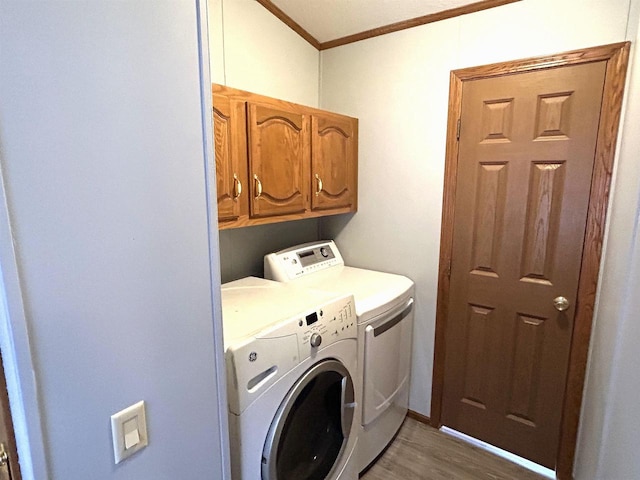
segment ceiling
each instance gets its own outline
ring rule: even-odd
[[[318,48],[326,48],[435,21],[516,1],[519,0],[257,0]],[[353,35],[360,38],[345,39]]]

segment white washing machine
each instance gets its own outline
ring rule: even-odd
[[[232,474],[233,480],[357,480],[358,472],[354,451],[357,443],[359,407],[355,400],[355,380],[357,373],[357,326],[353,296],[324,292],[251,277],[222,285],[223,323],[227,372]]]
[[[301,245],[267,255],[264,260],[265,277],[292,284],[345,294],[352,293],[355,300],[358,328],[358,363],[359,373],[356,385],[356,400],[361,404],[360,429],[357,448],[358,468],[360,472],[370,465],[392,440],[405,418],[408,408],[412,342],[414,283],[404,276],[344,266],[343,258],[332,240]]]

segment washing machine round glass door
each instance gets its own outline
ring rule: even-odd
[[[354,419],[354,388],[351,376],[343,364],[336,360],[328,359],[318,363],[305,372],[290,390],[280,406],[272,423],[264,446],[262,462],[262,480],[323,480],[331,478],[340,464],[348,442]]]

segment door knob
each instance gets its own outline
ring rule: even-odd
[[[4,443],[0,443],[0,467],[4,467],[7,466],[8,468],[8,462],[9,458],[8,457],[8,453],[6,452]],[[4,478],[4,476],[0,475],[0,478]]]
[[[562,296],[558,296],[553,300],[554,306],[557,310],[562,312],[563,311],[567,310],[569,307],[569,302],[566,298]]]

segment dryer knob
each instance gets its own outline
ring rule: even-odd
[[[320,346],[322,342],[322,338],[320,334],[316,333],[313,333],[310,339],[310,344],[312,347],[316,347],[316,348]]]

